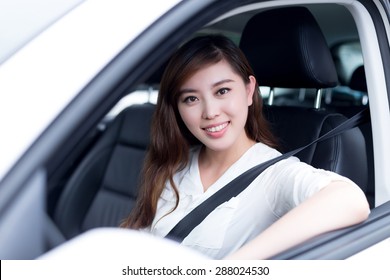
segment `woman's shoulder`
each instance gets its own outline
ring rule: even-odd
[[[281,155],[281,154],[278,150],[267,145],[263,143],[259,142],[253,146],[251,147],[249,155],[262,161],[265,161],[276,157]]]

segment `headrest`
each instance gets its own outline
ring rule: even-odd
[[[142,149],[146,149],[148,147],[150,139],[150,130],[152,117],[155,110],[155,105],[147,103],[143,104],[137,104],[130,106],[121,113],[123,117],[120,132],[120,141],[124,144]]]
[[[308,9],[304,7],[290,7],[270,10],[259,13],[250,19],[244,29],[240,43],[240,47],[247,57],[254,70],[258,83],[262,86],[292,88],[324,88],[333,87],[338,84],[337,72],[328,46],[319,26],[315,19]]]
[[[363,64],[355,69],[352,75],[349,83],[349,87],[354,90],[365,92],[367,92],[367,88],[365,72]]]

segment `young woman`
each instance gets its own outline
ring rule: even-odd
[[[262,102],[257,83],[249,64],[239,48],[225,37],[215,35],[195,38],[186,43],[174,54],[163,75],[155,114],[152,126],[151,143],[144,166],[140,193],[135,208],[122,226],[137,229],[145,229],[162,238],[190,211],[244,171],[260,163],[280,155],[275,141],[262,114]],[[245,259],[266,258],[321,233],[361,222],[367,218],[369,207],[363,192],[350,180],[334,173],[316,169],[292,157],[275,164],[263,172],[240,194],[217,208],[183,240],[182,244],[195,249],[213,258],[241,258]]]

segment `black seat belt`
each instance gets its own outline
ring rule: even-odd
[[[182,219],[175,226],[166,236],[168,238],[180,242],[198,225],[218,206],[236,196],[249,186],[251,182],[270,166],[279,161],[294,155],[316,143],[333,137],[347,130],[358,126],[366,121],[369,116],[369,109],[364,109],[358,113],[310,143],[306,145],[286,153],[280,156],[257,165],[251,168],[234,179],[195,208]]]

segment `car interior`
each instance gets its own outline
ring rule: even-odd
[[[265,104],[264,112],[280,142],[282,152],[287,152],[310,142],[342,123],[348,118],[368,107],[367,87],[361,50],[355,24],[350,12],[343,6],[335,4],[313,4],[307,5],[266,9],[248,9],[238,13],[222,15],[188,37],[214,33],[224,34],[236,42],[246,55],[255,72]],[[117,114],[104,117],[76,148],[71,151],[66,162],[53,167],[49,174],[49,181],[47,201],[48,213],[61,237],[49,246],[54,246],[93,228],[102,227],[117,227],[129,213],[134,205],[137,196],[139,176],[143,159],[148,148],[150,124],[155,106],[154,102],[130,103]],[[361,125],[332,138],[311,146],[297,155],[301,160],[319,168],[334,171],[349,178],[358,184],[366,195],[371,207],[375,206],[375,188],[371,124],[369,119]],[[134,91],[150,94],[152,90],[158,92],[158,85],[164,65],[144,79]]]

